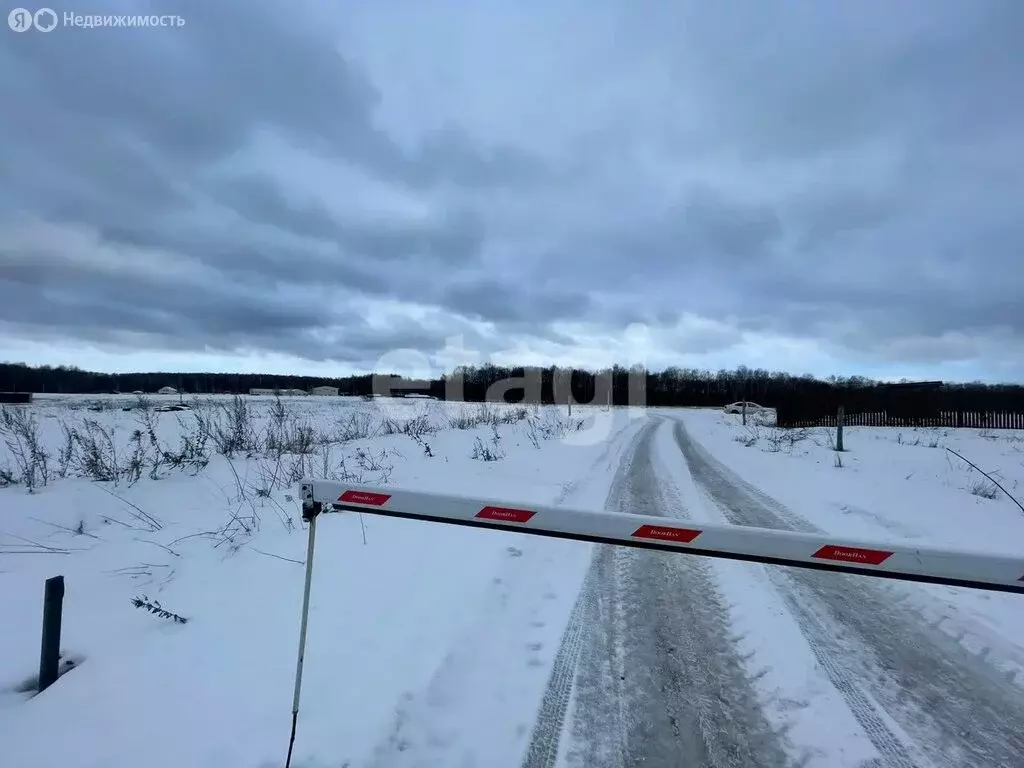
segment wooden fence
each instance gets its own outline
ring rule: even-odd
[[[846,426],[892,427],[916,427],[1012,429],[1024,430],[1024,412],[1002,411],[943,411],[918,416],[899,415],[884,411],[846,413],[843,422]],[[814,416],[778,408],[776,424],[781,427],[791,428],[816,427],[835,427],[837,423],[837,413]]]

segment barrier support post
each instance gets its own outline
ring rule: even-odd
[[[322,510],[322,504],[312,500],[312,486],[302,486],[302,519],[308,522],[308,537],[303,600],[301,616],[299,642],[293,699],[291,731],[285,768],[290,768],[297,727],[307,629],[315,544],[316,519]]]

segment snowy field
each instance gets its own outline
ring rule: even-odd
[[[287,742],[306,541],[295,496],[296,482],[304,475],[549,502],[600,507],[629,430],[637,424],[625,410],[530,408],[452,404],[433,401],[313,398],[247,398],[206,398],[186,411],[157,412],[179,397],[113,397],[43,397],[30,407],[10,406],[0,449],[0,470],[17,483],[0,490],[0,736],[5,764],[69,766],[281,766]],[[377,744],[387,742],[408,707],[464,633],[478,632],[491,602],[519,582],[543,582],[535,614],[520,619],[535,646],[555,648],[587,564],[587,548],[505,534],[378,518],[337,515],[320,525],[297,765],[337,765],[368,759]],[[42,581],[59,573],[66,578],[63,647],[75,669],[32,701],[21,693],[38,667]],[[531,701],[540,698],[550,660],[524,642],[504,672],[525,697],[500,749],[514,749],[532,727]],[[188,620],[180,624],[132,607],[131,599],[145,596]],[[464,707],[487,695],[486,680],[468,681]],[[46,471],[31,459],[34,435],[48,457]],[[46,737],[56,717],[61,738]]]
[[[500,406],[392,399],[215,397],[182,401],[177,397],[43,397],[30,406],[7,406],[0,424],[0,654],[0,741],[4,765],[71,767],[281,766],[287,746],[306,540],[296,498],[297,479],[308,476],[595,509],[629,509],[640,497],[622,490],[623,466],[647,461],[659,492],[647,500],[670,515],[729,522],[721,496],[712,497],[692,451],[711,458],[812,526],[837,534],[1021,554],[1024,512],[947,447],[989,472],[1017,499],[1024,494],[1024,433],[848,428],[843,453],[835,453],[827,430],[784,431],[713,411],[572,408]],[[588,765],[578,721],[589,694],[578,678],[557,750],[548,762],[528,762],[537,713],[547,699],[596,549],[587,544],[344,513],[323,518],[318,537],[303,698],[294,764],[299,768],[434,766]],[[754,696],[791,765],[856,767],[879,757],[878,744],[795,618],[799,612],[765,576],[765,566],[693,559],[718,596]],[[892,588],[908,612],[1017,686],[1024,687],[1024,597],[900,583]],[[63,643],[67,673],[46,693],[31,696],[38,657],[42,582],[59,573],[66,579]],[[906,748],[916,765],[942,764],[931,752]],[[926,738],[921,734],[890,726],[909,746]],[[161,604],[163,616],[132,605],[136,599]],[[686,589],[675,589],[672,600],[686,602]],[[695,444],[681,442],[679,423]]]

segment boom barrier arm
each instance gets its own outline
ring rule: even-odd
[[[837,538],[830,535],[700,523],[682,519],[580,510],[556,506],[513,505],[505,501],[350,484],[324,480],[303,481],[300,488],[304,517],[310,518],[322,512],[354,511],[400,518],[516,531],[528,534],[770,564],[867,575],[882,578],[951,585],[993,591],[1024,593],[1024,558]]]

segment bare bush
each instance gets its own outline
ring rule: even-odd
[[[209,425],[199,413],[195,425],[186,425],[179,416],[180,435],[178,447],[164,445],[159,438],[153,409],[141,410],[136,420],[137,427],[129,436],[126,450],[119,451],[115,427],[106,426],[94,420],[86,419],[74,426],[61,421],[62,443],[57,454],[57,476],[65,479],[69,474],[102,482],[135,484],[145,473],[153,480],[161,479],[166,470],[189,470],[195,475],[209,464],[208,442],[210,438]]]
[[[811,436],[811,431],[807,428],[799,428],[787,429],[775,427],[770,429],[770,435],[769,440],[777,443],[780,447],[790,453],[798,443],[808,440]]]
[[[422,413],[407,421],[403,426],[402,433],[416,439],[420,439],[427,435],[434,434],[437,430],[431,421],[428,413]]]
[[[489,445],[484,443],[480,437],[476,437],[471,455],[471,459],[483,461],[497,461],[501,459],[505,456],[498,445],[493,444]]]
[[[162,460],[169,468],[187,470],[194,474],[205,469],[210,459],[208,444],[211,435],[199,424],[199,428],[190,432],[179,416],[178,420],[182,431],[177,449],[166,447],[161,448],[160,456]]]
[[[118,468],[119,478],[127,481],[130,485],[138,482],[147,465],[159,461],[159,456],[154,456],[150,462],[146,449],[142,430],[135,430],[131,435],[128,454],[125,458],[123,466]]]
[[[529,441],[535,448],[539,449],[542,436],[535,418],[527,418],[525,428],[525,433]]]
[[[513,424],[527,419],[529,415],[529,410],[524,407],[517,407],[505,411],[501,418],[501,422],[505,424]]]
[[[449,426],[453,429],[468,430],[479,426],[483,423],[477,414],[475,415],[463,410],[449,417]]]
[[[586,419],[568,417],[556,411],[548,410],[541,416],[537,414],[529,415],[525,420],[525,432],[527,437],[534,446],[539,448],[540,442],[564,437],[568,434],[582,430],[586,423]]]
[[[385,478],[384,482],[386,482],[394,468],[389,459],[390,453],[386,450],[381,450],[379,454],[375,454],[362,448],[357,448],[354,454],[357,466],[361,469],[368,472],[374,472]]]
[[[350,482],[358,484],[362,484],[366,483],[366,475],[361,471],[352,469],[348,466],[346,457],[342,457],[340,461],[327,477],[342,482]]]
[[[521,419],[519,415],[521,411],[523,419],[528,415],[527,409],[515,409],[503,412],[490,403],[481,403],[475,411],[464,409],[449,417],[449,424],[451,428],[464,430],[484,426],[492,426],[500,424],[510,424]]]
[[[286,454],[307,456],[314,453],[317,445],[328,441],[325,436],[318,434],[314,427],[306,420],[298,418],[290,412],[282,399],[278,396],[275,400],[270,412],[262,445],[265,451],[280,457]],[[261,442],[255,441],[246,452],[250,455],[260,450]]]
[[[254,424],[253,414],[247,402],[236,394],[229,403],[221,404],[216,414],[207,424],[211,438],[218,452],[228,458],[238,454],[252,455],[260,449],[260,442]],[[280,405],[280,397],[276,401]]]
[[[999,491],[995,484],[987,480],[981,479],[977,479],[971,486],[969,490],[972,495],[991,500],[998,499]]]
[[[266,443],[267,449],[276,453],[308,456],[314,452],[317,444],[320,440],[313,426],[307,422],[296,421],[288,422],[283,433],[268,433]]]
[[[381,430],[386,435],[405,435],[421,443],[424,436],[435,433],[437,429],[431,421],[428,413],[421,413],[408,420],[400,421],[393,419],[387,419],[382,423]]]
[[[360,439],[368,439],[374,437],[379,432],[369,414],[362,411],[356,411],[344,419],[337,420],[337,430],[334,436],[334,442],[345,443]]]
[[[761,437],[760,430],[756,424],[754,424],[747,427],[744,433],[735,435],[733,440],[747,447],[753,447],[760,441]]]
[[[333,479],[332,474],[333,470],[332,465],[332,446],[328,444],[321,449],[319,456],[320,461],[319,470],[319,476],[325,479]]]
[[[502,417],[498,408],[488,403],[483,403],[478,406],[477,417],[481,425],[494,425],[501,423]]]
[[[286,483],[293,485],[312,474],[313,459],[309,453],[295,453],[287,457],[284,464],[285,478]]]
[[[127,475],[127,467],[123,470],[119,463],[119,457],[113,428],[108,429],[95,420],[86,419],[81,422],[81,429],[73,426],[68,432],[70,443],[70,466],[75,474],[95,480],[117,484],[123,474]]]
[[[389,451],[383,450],[378,454],[373,454],[359,447],[352,456],[343,456],[336,465],[332,465],[330,455],[325,453],[321,458],[321,469],[324,473],[324,477],[343,482],[350,482],[358,484],[372,483],[377,484],[388,484],[394,467],[390,460]]]
[[[1024,505],[1004,487],[997,477],[998,471],[990,473],[983,470],[976,464],[947,446],[946,451],[960,459],[982,475],[988,483],[977,481],[971,489],[971,493],[989,499],[995,499],[1000,491],[1004,494],[1024,513]]]
[[[50,455],[43,447],[39,434],[39,425],[34,416],[26,409],[0,407],[0,434],[3,438],[14,464],[14,469],[8,468],[0,472],[0,485],[23,484],[30,491],[47,484],[50,476],[49,463]]]

